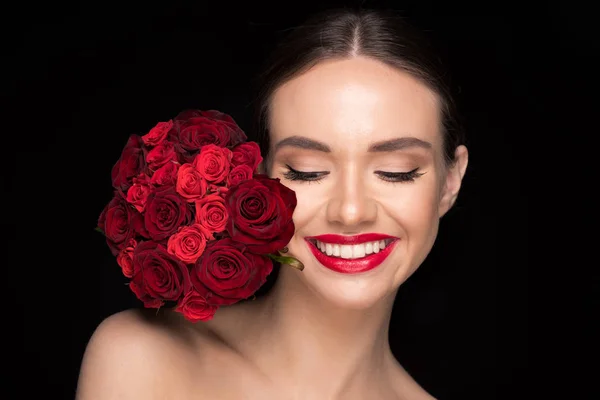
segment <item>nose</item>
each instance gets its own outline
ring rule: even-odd
[[[375,221],[377,217],[377,205],[372,192],[366,188],[366,183],[362,174],[357,168],[351,167],[345,169],[339,178],[333,194],[327,205],[327,218],[329,222],[341,225],[348,230],[354,231],[363,225],[367,225]]]

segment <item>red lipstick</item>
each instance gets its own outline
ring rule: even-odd
[[[340,273],[350,274],[354,274],[368,271],[377,267],[387,258],[394,248],[399,239],[392,236],[374,233],[369,233],[352,236],[330,234],[308,237],[304,238],[318,262],[327,268]],[[344,245],[352,245],[385,240],[386,244],[385,248],[377,253],[372,253],[360,258],[352,259],[346,259],[336,256],[329,256],[316,247],[316,240],[326,243]]]

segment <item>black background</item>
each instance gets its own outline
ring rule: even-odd
[[[2,29],[3,63],[2,95],[4,116],[2,172],[3,232],[7,232],[4,272],[11,297],[7,309],[16,316],[6,320],[5,334],[12,335],[3,360],[12,373],[1,381],[10,398],[28,398],[38,392],[50,397],[72,398],[85,345],[97,324],[111,314],[138,305],[101,236],[93,230],[100,212],[111,197],[110,171],[130,133],[145,134],[156,122],[173,118],[182,108],[219,109],[233,116],[242,128],[250,126],[251,81],[277,38],[314,11],[337,2],[270,5],[171,1],[166,4],[102,1],[68,5],[14,5],[5,10]],[[456,207],[443,219],[438,240],[424,266],[400,289],[390,335],[394,353],[420,384],[440,399],[524,398],[530,377],[528,369],[528,189],[548,165],[528,165],[549,155],[542,150],[532,151],[538,142],[560,141],[563,133],[587,129],[581,119],[566,117],[567,113],[587,114],[593,109],[583,98],[597,47],[586,12],[573,13],[560,9],[538,9],[527,14],[517,8],[480,11],[455,4],[443,7],[423,2],[364,2],[365,6],[382,6],[401,10],[435,41],[451,75],[469,137],[470,163]]]

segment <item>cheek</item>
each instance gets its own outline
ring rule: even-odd
[[[435,230],[438,218],[438,199],[436,181],[432,179],[429,181],[424,181],[412,184],[407,184],[389,185],[393,187],[382,192],[380,188],[381,198],[380,202],[387,212],[405,232],[409,239],[426,240],[433,230]]]
[[[309,184],[303,183],[305,184],[287,184],[288,187],[296,192],[297,204],[293,215],[293,219],[297,230],[300,230],[316,218],[325,218],[326,203],[328,198],[327,193],[323,190],[325,185],[315,183]]]

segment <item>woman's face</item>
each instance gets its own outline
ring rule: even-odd
[[[439,219],[451,206],[457,194],[466,164],[466,148],[461,154],[462,162],[456,170],[444,170],[438,99],[434,93],[409,75],[377,61],[361,57],[345,60],[323,62],[277,89],[272,99],[270,116],[271,158],[270,176],[280,178],[282,183],[296,192],[298,203],[294,214],[295,234],[288,246],[289,254],[304,262],[305,271],[297,273],[300,280],[317,295],[344,308],[365,309],[395,292],[426,258],[437,236]]]

